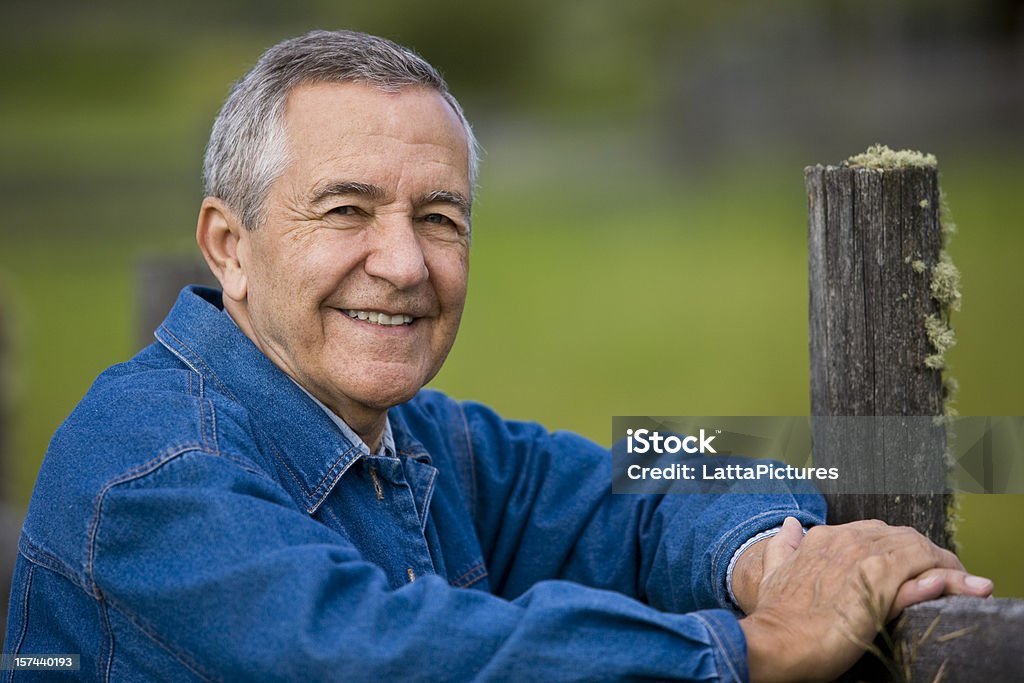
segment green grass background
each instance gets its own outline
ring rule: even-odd
[[[667,174],[632,177],[583,171],[562,183],[545,176],[543,152],[514,154],[491,149],[475,212],[470,294],[462,330],[450,359],[433,384],[457,397],[484,401],[511,418],[538,420],[550,428],[575,430],[608,444],[612,414],[800,415],[808,412],[806,213],[800,162],[738,164],[699,178]],[[6,488],[15,502],[25,504],[49,436],[103,368],[129,356],[137,347],[133,338],[136,262],[143,253],[191,252],[192,196],[179,189],[160,201],[156,190],[120,203],[114,193],[82,204],[81,225],[54,231],[46,229],[47,211],[72,212],[75,202],[18,204],[29,229],[5,230],[0,238],[0,283],[13,325],[13,469]],[[1011,162],[967,158],[944,161],[942,181],[960,229],[951,250],[963,273],[964,308],[953,320],[961,341],[948,358],[962,388],[958,405],[963,414],[1021,414],[1024,359],[1018,351],[1024,326],[1024,287],[1017,263],[1024,248],[1016,193],[1024,184],[1022,169]],[[995,578],[1000,595],[1024,595],[1024,548],[1017,542],[1024,531],[1024,499],[1019,496],[971,496],[962,498],[959,538],[965,563],[974,571]],[[147,229],[139,205],[154,213],[157,228]]]

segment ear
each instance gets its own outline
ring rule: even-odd
[[[245,299],[247,292],[247,280],[244,254],[246,250],[242,243],[249,239],[248,231],[234,213],[221,199],[207,196],[202,203],[197,223],[196,238],[199,248],[212,272],[221,284],[225,297],[241,302]]]

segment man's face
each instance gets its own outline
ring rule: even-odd
[[[237,249],[246,277],[246,294],[243,309],[251,337],[278,366],[358,429],[388,407],[409,399],[438,372],[455,339],[465,299],[468,273],[470,181],[468,175],[468,141],[457,116],[438,93],[418,86],[387,93],[359,83],[301,85],[288,97],[285,118],[290,162],[286,172],[273,183],[265,203],[265,223],[242,236]]]

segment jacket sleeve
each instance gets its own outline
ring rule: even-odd
[[[659,610],[678,612],[731,607],[726,588],[726,573],[733,555],[748,538],[781,524],[786,516],[795,516],[806,526],[824,523],[825,503],[817,493],[796,493],[782,487],[780,493],[685,493],[665,495],[611,494],[611,456],[609,451],[573,433],[549,433],[538,424],[502,420],[493,411],[476,403],[464,403],[463,410],[470,439],[476,482],[476,523],[495,590],[506,597],[519,596],[539,580],[558,578],[634,596]]]
[[[659,611],[621,594],[562,580],[541,580],[511,599],[450,586],[440,577],[426,576],[393,590],[381,570],[363,559],[347,539],[296,509],[285,490],[257,470],[228,456],[197,449],[171,453],[106,486],[98,500],[86,568],[107,623],[130,623],[199,677],[209,680],[629,680],[634,679],[747,680],[745,644],[735,616],[721,609],[682,615]],[[604,574],[586,528],[616,519],[621,511],[575,497],[571,478],[555,486],[518,484],[509,487],[504,499],[512,514],[526,509],[523,523],[494,527],[505,543],[518,532],[526,553],[539,553],[538,545],[577,511],[589,517],[574,536],[587,547],[581,554],[559,549],[566,577]],[[632,513],[639,545],[655,544],[671,521],[642,505]],[[505,571],[517,583],[538,572],[512,564]],[[677,553],[693,545],[682,536],[660,552]],[[620,557],[605,556],[616,574],[625,573]],[[573,501],[564,513],[556,512],[563,500]],[[654,558],[643,574],[650,576],[659,560]]]

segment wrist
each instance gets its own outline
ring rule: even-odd
[[[802,680],[797,674],[789,657],[790,648],[786,647],[781,636],[785,628],[783,623],[762,611],[756,614],[752,614],[739,620],[739,624],[746,638],[748,670],[751,683],[780,683],[786,681]]]
[[[737,558],[731,574],[730,596],[744,614],[750,614],[754,609],[757,603],[759,585],[763,576],[763,556],[769,535],[758,540],[742,551]]]

